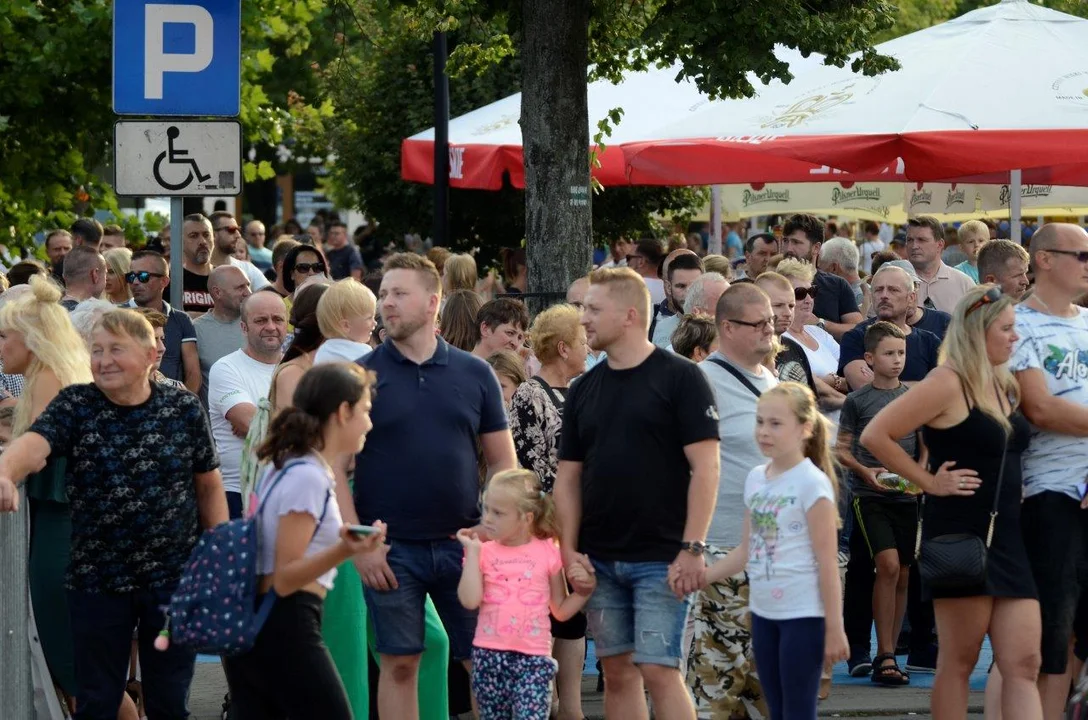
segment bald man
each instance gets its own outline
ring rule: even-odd
[[[232,265],[223,265],[212,269],[208,277],[208,290],[213,302],[213,308],[193,322],[196,333],[200,366],[203,380],[201,398],[206,408],[208,400],[207,392],[210,369],[218,360],[240,349],[245,341],[241,326],[241,304],[252,293],[247,275],[239,268]]]
[[[1069,642],[1075,627],[1084,627],[1088,617],[1083,617],[1077,600],[1085,590],[1078,581],[1078,569],[1088,556],[1088,531],[1084,519],[1084,486],[1088,464],[1088,371],[1085,353],[1088,348],[1088,311],[1075,305],[1073,300],[1088,291],[1088,233],[1078,225],[1054,223],[1045,225],[1032,235],[1029,253],[1035,276],[1034,294],[1016,307],[1016,333],[1020,336],[1009,365],[1020,384],[1022,412],[1033,425],[1031,443],[1022,455],[1024,491],[1021,522],[1025,544],[1037,587],[1042,621],[1041,662],[1039,684],[1045,718],[1061,718],[1069,684],[1067,662]]]
[[[240,477],[244,441],[260,400],[267,397],[273,374],[282,357],[281,348],[287,329],[287,310],[283,299],[275,292],[260,292],[245,298],[241,311],[241,328],[245,339],[242,347],[215,362],[209,372],[208,410],[213,435],[221,462],[220,468],[231,518],[242,517],[242,504]]]

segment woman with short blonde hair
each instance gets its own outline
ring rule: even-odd
[[[588,349],[585,329],[581,324],[581,312],[572,304],[553,305],[535,317],[529,329],[529,338],[534,353],[541,366],[537,374],[517,387],[510,404],[510,428],[520,466],[533,471],[539,476],[544,493],[552,491],[558,464],[558,445],[562,424],[563,407],[570,382],[584,371]],[[557,685],[559,697],[559,718],[582,717],[580,687],[582,663],[585,652],[585,615],[581,613],[564,623],[552,620],[553,654],[558,663]]]

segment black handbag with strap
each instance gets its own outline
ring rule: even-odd
[[[922,541],[922,516],[926,499],[923,497],[916,538],[916,555],[920,577],[930,588],[938,590],[960,590],[985,585],[987,554],[993,538],[1007,454],[1007,449],[1002,455],[989,523],[985,541],[973,533],[954,533],[936,536],[927,540]]]
[[[708,357],[707,359],[726,370],[731,374],[745,387],[758,398],[762,393],[757,387],[736,368],[727,362],[718,358]]]

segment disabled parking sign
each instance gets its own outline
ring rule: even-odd
[[[240,91],[241,9],[240,0],[114,0],[113,53],[113,104],[115,113],[123,115],[196,116],[238,116],[240,109]]]
[[[115,123],[115,192],[123,196],[235,196],[241,193],[242,140],[240,123],[234,121],[126,121]]]

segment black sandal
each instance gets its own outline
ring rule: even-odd
[[[894,655],[890,653],[877,655],[872,664],[871,679],[872,683],[888,686],[904,686],[909,684],[910,680],[909,675],[900,669]],[[890,664],[885,663],[890,660]]]

